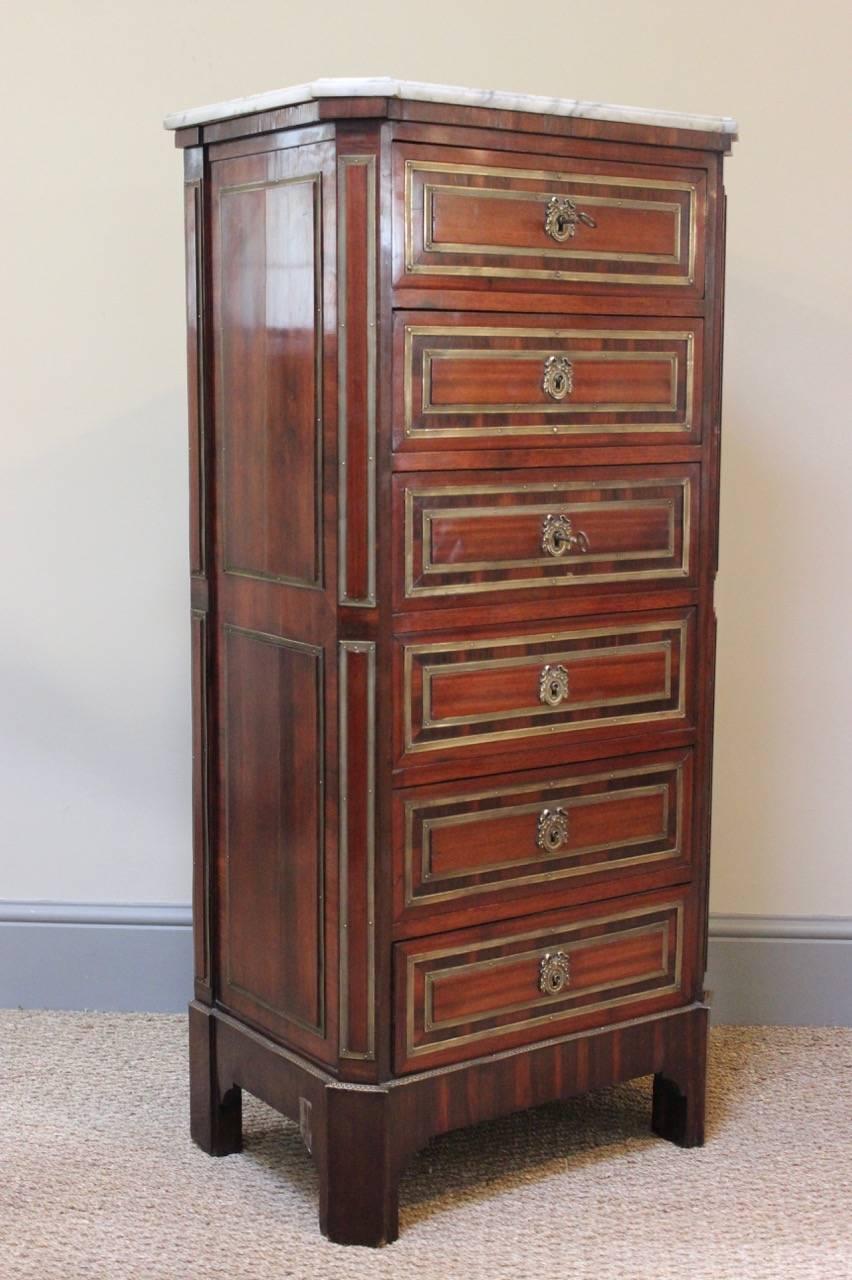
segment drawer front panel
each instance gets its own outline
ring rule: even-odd
[[[399,144],[394,148],[394,230],[395,284],[488,287],[497,280],[501,287],[629,292],[638,288],[703,294],[706,177],[704,170],[614,163]]]
[[[520,895],[558,892],[605,881],[630,875],[635,889],[636,878],[661,867],[673,883],[688,877],[693,753],[686,751],[638,764],[628,759],[550,769],[548,776],[496,785],[481,781],[417,788],[394,795],[394,869],[397,920],[504,902],[516,914]]]
[[[395,948],[395,1068],[400,1072],[473,1057],[516,1045],[613,1022],[685,1002],[688,980],[683,963],[687,890],[616,900],[577,912],[554,912],[397,944]]]
[[[696,443],[700,438],[702,321],[549,317],[543,324],[528,315],[512,315],[485,325],[472,313],[453,313],[437,318],[410,312],[395,317],[395,352],[396,376],[395,441],[397,449],[505,446],[517,438],[527,445],[553,446],[554,438],[579,438],[584,442]]]
[[[395,603],[399,610],[419,601],[463,604],[484,594],[513,599],[518,591],[565,589],[575,593],[604,585],[640,584],[644,588],[667,585],[686,586],[693,584],[696,559],[698,468],[687,466],[598,470],[499,472],[489,483],[482,483],[482,473],[457,473],[449,485],[445,473],[400,474],[394,477],[395,547],[401,555],[395,571]]]
[[[690,723],[687,666],[693,611],[628,621],[599,620],[549,632],[514,626],[498,630],[481,628],[445,633],[444,638],[399,643],[398,658],[402,683],[402,722],[398,756],[405,758],[476,747],[480,754],[517,749],[546,735],[553,739],[594,735],[597,739],[647,726],[684,727]]]

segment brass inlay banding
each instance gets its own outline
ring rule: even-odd
[[[479,1013],[466,1013],[455,1018],[436,1020],[434,1016],[434,992],[443,979],[453,979],[464,973],[513,966],[520,962],[529,961],[532,968],[552,946],[558,945],[559,950],[569,958],[574,951],[601,947],[630,938],[644,937],[659,933],[661,937],[661,956],[668,956],[670,936],[669,920],[663,920],[656,923],[599,935],[566,943],[560,939],[559,944],[551,944],[543,950],[539,948],[495,958],[428,972],[424,976],[424,1032],[439,1031],[502,1017],[508,1014],[553,1005],[553,993],[542,993],[544,998],[533,997],[511,1004],[490,1008]],[[587,996],[644,981],[657,979],[666,975],[667,969],[664,963],[644,973],[564,990],[564,998],[578,1000]],[[503,1028],[491,1028],[492,1032]]]
[[[376,645],[371,641],[340,641],[338,647],[339,662],[338,689],[339,711],[339,775],[340,783],[339,806],[339,951],[340,1057],[370,1061],[375,1055],[375,713]],[[363,744],[367,792],[365,844],[366,850],[365,866],[367,911],[366,932],[367,964],[367,1048],[363,1052],[349,1049],[349,948],[348,891],[349,887],[348,840],[348,765],[349,759],[348,664],[349,654],[363,654],[367,661],[366,739]]]
[[[338,601],[349,606],[371,608],[376,605],[376,375],[377,361],[376,316],[376,160],[373,154],[358,155],[350,154],[338,158],[338,456],[338,532]],[[366,349],[366,466],[367,482],[364,500],[367,529],[367,592],[362,598],[349,594],[347,582],[348,500],[347,477],[348,455],[347,336],[343,331],[347,308],[347,267],[348,251],[347,192],[348,174],[353,167],[364,168],[366,176],[366,297],[365,323]]]
[[[403,400],[404,433],[407,438],[466,438],[508,435],[595,434],[689,432],[693,426],[695,330],[555,329],[525,327],[404,325],[403,378]],[[671,370],[671,403],[625,402],[594,406],[568,402],[548,402],[495,406],[467,404],[439,407],[430,402],[431,362],[437,359],[491,360],[545,358],[554,354],[568,354],[575,367],[586,361],[670,362]],[[424,348],[422,352],[421,409],[423,416],[442,414],[455,416],[521,413],[561,417],[563,422],[488,426],[413,427],[413,342],[416,337],[430,337],[530,337],[566,343],[576,339],[664,342],[685,343],[685,400],[683,418],[679,422],[573,423],[572,416],[600,413],[633,414],[677,411],[678,357],[677,351],[591,351],[574,349],[534,348],[521,351],[499,347],[463,348]]]
[[[672,766],[658,764],[595,775],[584,775],[564,783],[534,784],[524,787],[511,786],[426,800],[406,800],[404,808],[405,842],[403,851],[405,903],[407,907],[474,895],[486,892],[592,873],[603,868],[618,870],[637,863],[680,856],[682,851],[683,787],[683,760]],[[600,852],[605,853],[625,845],[632,846],[667,838],[669,825],[668,786],[663,784],[577,796],[568,794],[573,787],[666,772],[675,773],[675,832],[667,847],[652,854],[644,853],[591,865],[569,866],[502,880],[490,885],[472,885],[442,892],[414,893],[414,815],[454,803],[465,805],[510,795],[539,794],[544,790],[552,793],[547,800],[570,810],[579,806],[610,800],[628,799],[660,791],[664,792],[664,810],[660,831],[647,837],[613,841],[577,848],[566,856],[577,857]],[[423,819],[420,852],[420,885],[433,879],[431,860],[431,833],[438,828],[469,824],[538,811],[541,799],[530,803]],[[481,873],[534,864],[536,860],[533,855],[515,860],[443,872],[440,881]]]
[[[680,563],[666,568],[626,570],[596,574],[576,573],[572,564],[565,564],[563,573],[537,577],[456,584],[416,585],[414,580],[415,500],[447,497],[536,492],[559,494],[596,487],[594,482],[582,481],[529,483],[506,485],[462,485],[404,489],[404,561],[406,598],[452,594],[468,594],[614,581],[641,580],[651,578],[688,577],[690,570],[691,516],[691,479],[660,477],[649,480],[631,480],[624,488],[670,487],[681,490],[682,536]],[[675,555],[676,516],[673,498],[623,498],[600,502],[551,502],[540,505],[470,507],[430,506],[421,508],[419,539],[422,561],[420,577],[458,575],[480,571],[531,568],[553,565],[553,560],[543,554],[527,560],[495,560],[436,565],[431,559],[432,521],[442,518],[502,518],[526,515],[539,515],[668,508],[669,536],[667,547],[661,550],[633,550],[622,552],[584,552],[584,563],[667,559]],[[598,492],[617,492],[617,487],[601,485]]]
[[[557,732],[571,732],[595,726],[605,728],[632,723],[678,718],[684,716],[686,681],[683,676],[687,653],[687,618],[676,623],[660,622],[637,623],[607,628],[478,640],[467,640],[460,644],[436,643],[404,646],[403,675],[404,750],[409,753],[447,749]],[[678,700],[676,708],[607,717],[603,719],[545,724],[417,743],[413,736],[413,662],[415,657],[432,653],[464,652],[480,648],[495,648],[587,638],[640,634],[648,631],[672,632],[671,638],[644,645],[621,646],[632,653],[656,649],[666,653],[666,679],[663,692],[653,696],[611,698],[588,703],[574,703],[566,709],[535,707],[468,717],[447,717],[435,722],[431,717],[431,681],[433,673],[444,671],[471,671],[518,665],[533,665],[545,657],[566,660],[588,654],[589,650],[581,650],[469,662],[439,666],[423,666],[422,729],[510,719],[522,716],[551,716],[560,712],[626,704],[632,701],[652,702],[670,697],[672,642],[676,635],[679,641],[681,676],[678,682]],[[592,649],[593,656],[612,655],[620,646],[614,646],[608,650]]]
[[[677,215],[673,220],[673,245],[671,253],[628,252],[580,248],[576,241],[570,245],[551,245],[544,241],[537,245],[524,246],[444,241],[435,241],[431,233],[434,217],[434,196],[443,193],[453,198],[481,198],[487,200],[508,200],[523,203],[541,202],[546,208],[549,201],[547,194],[528,190],[462,186],[455,184],[424,183],[424,252],[436,253],[546,258],[592,261],[630,262],[678,266],[680,262],[682,238],[681,205],[672,201],[653,201],[585,195],[581,197],[585,204],[598,208],[617,207],[644,212],[656,212]],[[556,278],[573,278],[561,269],[555,269]],[[433,269],[415,265],[414,273]],[[513,274],[539,274],[517,270]],[[613,278],[606,272],[606,279]]]
[[[563,397],[553,397],[551,401],[508,402],[497,404],[472,402],[437,404],[432,400],[433,365],[436,361],[483,362],[515,361],[534,364],[556,358],[550,349],[452,348],[423,348],[422,353],[422,397],[421,412],[425,415],[493,415],[526,412],[548,414],[658,413],[673,412],[677,409],[677,377],[678,355],[674,352],[591,351],[569,349],[563,355],[571,367],[571,386],[573,392],[573,378],[584,363],[613,364],[619,362],[669,365],[669,400],[657,402],[650,401],[572,402]],[[550,425],[542,425],[541,431],[552,432]],[[419,429],[410,434],[422,435]]]
[[[513,277],[669,286],[684,286],[694,284],[697,234],[697,190],[694,183],[657,179],[651,181],[628,177],[434,162],[406,159],[404,171],[404,235],[405,269],[408,274],[427,274]],[[630,188],[653,191],[685,193],[689,201],[689,233],[688,260],[683,274],[641,274],[497,266],[451,265],[415,262],[414,245],[415,207],[413,197],[413,176],[417,172],[453,174],[527,180],[549,184],[550,190],[542,192],[520,188],[510,190],[424,182],[422,229],[423,252],[463,255],[494,254],[509,257],[555,258],[566,262],[588,260],[678,265],[682,256],[682,206],[679,202],[634,200],[574,193],[586,206],[611,206],[673,213],[674,239],[671,255],[607,252],[557,244],[532,247],[445,243],[436,244],[432,238],[434,191],[443,190],[457,196],[549,202],[554,184]]]
[[[191,287],[194,292],[195,305],[191,320],[195,327],[195,366],[187,373],[195,382],[195,414],[190,426],[195,435],[196,449],[195,470],[198,496],[195,517],[195,534],[198,545],[198,565],[191,565],[191,572],[203,574],[207,573],[207,468],[205,464],[205,444],[210,428],[204,371],[209,358],[206,319],[206,286],[204,276],[205,246],[204,219],[204,200],[201,180],[197,179],[185,187],[185,200],[192,200],[192,239]]]
[[[566,929],[564,935],[556,926],[465,945],[410,954],[406,958],[406,1054],[408,1058],[441,1052],[449,1047],[457,1047],[570,1017],[572,1013],[584,1015],[678,992],[681,986],[683,942],[683,900],[678,900],[576,922],[574,930],[610,924],[623,920],[637,920],[646,915],[675,912],[675,950],[673,979],[670,984],[648,991],[618,996],[591,1004],[536,1016],[483,1031],[476,1031],[420,1045],[415,1044],[414,1016],[415,1012],[414,981],[416,964],[479,951],[492,947],[549,936],[559,938],[559,945],[564,951],[572,946],[561,939],[572,930]],[[498,956],[494,961],[476,962],[448,971],[455,973],[466,967],[491,966],[504,959]],[[487,1017],[501,1016],[498,1010],[488,1012]],[[607,934],[603,938],[608,941],[620,934]],[[475,1020],[466,1016],[461,1026]],[[577,945],[591,945],[591,940],[587,939]],[[580,995],[590,992],[586,989],[572,994]],[[616,983],[607,983],[604,989],[610,989]],[[530,1004],[523,1004],[522,1009],[530,1008]],[[633,977],[630,982],[643,980]],[[667,935],[666,956],[669,950]]]
[[[675,521],[673,500],[669,498],[648,499],[617,499],[599,502],[552,502],[544,504],[524,504],[516,506],[423,508],[421,512],[421,543],[423,550],[423,574],[460,574],[480,570],[551,566],[554,558],[546,553],[525,559],[450,562],[436,562],[431,559],[432,523],[441,519],[458,519],[503,518],[614,512],[638,510],[668,509],[669,536],[667,546],[659,549],[646,550],[638,548],[620,552],[611,550],[596,552],[589,546],[583,553],[583,563],[643,559],[668,558],[674,554]],[[407,490],[415,498],[436,496],[432,490]],[[535,581],[549,585],[559,580],[549,576]],[[475,491],[467,488],[457,488],[459,494]],[[684,492],[689,483],[684,481]],[[502,492],[512,492],[508,487]],[[507,584],[497,583],[500,588]]]
[[[671,695],[671,641],[660,641],[637,645],[614,646],[610,649],[593,649],[575,650],[546,655],[562,662],[580,659],[608,661],[623,650],[631,655],[657,653],[662,654],[665,660],[665,676],[662,689],[654,693],[636,695],[630,694],[580,701],[571,697],[570,705],[562,705],[570,695],[566,671],[565,690],[552,700],[542,696],[540,674],[541,656],[527,655],[513,658],[454,663],[450,666],[423,666],[423,729],[455,725],[476,724],[559,712],[667,700]],[[528,665],[531,671],[531,685],[530,704],[517,708],[435,718],[432,711],[432,683],[436,676],[449,672],[456,676],[492,669],[498,671]],[[545,664],[546,668],[551,668],[556,664]]]

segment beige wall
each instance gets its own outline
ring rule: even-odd
[[[4,146],[2,220],[2,625],[0,647],[0,898],[180,902],[189,898],[188,653],[180,160],[159,125],[165,111],[326,75],[378,74],[738,116],[743,136],[729,165],[728,327],[726,347],[713,908],[720,912],[852,914],[850,831],[852,468],[850,396],[850,110],[848,4],[737,0],[699,6],[672,0],[523,5],[505,0],[355,3],[272,0],[149,0],[145,3],[44,0],[2,8]]]

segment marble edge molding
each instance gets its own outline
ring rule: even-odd
[[[736,135],[739,128],[734,118],[680,113],[669,111],[491,90],[485,90],[401,80],[389,77],[329,78],[204,106],[173,112],[165,116],[164,127],[170,130],[206,124],[321,99],[347,97],[385,97],[571,117]]]

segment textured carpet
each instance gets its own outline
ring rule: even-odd
[[[3,1280],[190,1280],[217,1277],[414,1280],[619,1280],[811,1278],[833,1280],[852,1276],[852,1029],[723,1028],[712,1035],[707,1146],[685,1152],[649,1135],[649,1080],[444,1136],[414,1159],[403,1180],[400,1240],[384,1250],[345,1249],[328,1243],[317,1233],[315,1173],[294,1125],[247,1096],[244,1153],[215,1161],[193,1147],[187,1136],[185,1021],[175,1016],[0,1012],[0,1275]]]

